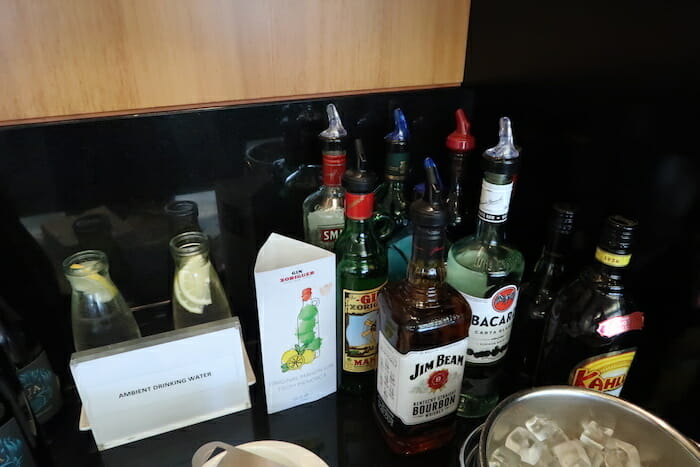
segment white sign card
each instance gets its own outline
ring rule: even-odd
[[[333,253],[309,244],[272,233],[259,252],[255,266],[255,282],[260,331],[264,381],[268,413],[273,413],[322,398],[336,391],[336,330],[335,257]]]
[[[103,450],[235,412],[251,407],[246,368],[249,364],[242,341],[238,317],[222,320],[72,354],[70,367],[98,448]]]

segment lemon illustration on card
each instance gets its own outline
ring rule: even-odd
[[[297,342],[292,349],[285,351],[281,358],[281,369],[283,373],[292,370],[296,370],[307,364],[311,364],[318,356],[321,348],[322,340],[318,335],[319,331],[319,312],[318,308],[319,302],[319,298],[312,298],[312,288],[304,288],[301,295],[302,301],[302,306],[297,318],[297,328],[295,334],[297,338]]]

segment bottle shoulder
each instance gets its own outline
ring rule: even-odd
[[[519,275],[518,282],[524,270],[524,257],[521,252],[512,246],[506,243],[499,243],[493,244],[481,241],[474,236],[470,236],[460,240],[453,244],[448,253],[448,270],[450,264],[473,271],[489,273],[501,271],[510,271],[515,272]]]

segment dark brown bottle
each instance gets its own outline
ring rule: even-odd
[[[645,318],[630,299],[624,287],[623,276],[629,262],[632,239],[637,223],[622,216],[616,215],[608,217],[595,253],[595,263],[583,271],[576,280],[562,289],[553,304],[545,329],[542,347],[537,367],[536,384],[565,384],[597,390],[609,394],[619,396],[634,356]]]
[[[557,203],[552,208],[549,220],[546,241],[540,257],[536,263],[530,280],[523,284],[520,290],[508,352],[506,358],[510,382],[514,391],[532,386],[538,356],[546,319],[559,290],[569,280],[568,265],[575,212],[572,206],[562,203]]]
[[[387,285],[379,294],[379,342],[377,374],[377,393],[374,408],[375,416],[381,432],[391,450],[403,454],[414,454],[437,448],[449,442],[454,434],[466,354],[468,332],[471,319],[471,310],[465,299],[445,281],[445,228],[448,221],[448,215],[441,200],[435,165],[431,159],[426,158],[427,181],[424,199],[415,201],[409,208],[414,231],[412,255],[405,280]]]

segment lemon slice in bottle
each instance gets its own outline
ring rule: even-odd
[[[177,272],[174,283],[174,292],[175,298],[182,307],[191,313],[202,314],[204,306],[212,304],[209,273],[211,265],[208,261],[202,261],[202,257],[193,257],[185,262]]]
[[[108,279],[98,273],[93,273],[83,276],[68,276],[72,285],[76,290],[89,295],[95,296],[99,302],[106,303],[110,301],[114,298],[118,291],[115,285]],[[78,270],[82,269],[93,270],[97,269],[97,261],[85,261],[87,262],[71,264],[69,268]]]

